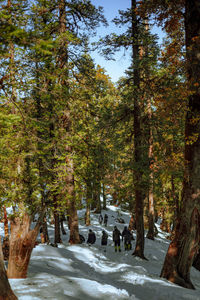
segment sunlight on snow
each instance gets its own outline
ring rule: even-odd
[[[70,279],[76,282],[77,286],[78,284],[84,292],[85,293],[89,295],[93,295],[93,298],[101,299],[105,299],[104,297],[105,295],[106,299],[113,299],[113,300],[122,299],[126,300],[129,299],[129,295],[127,291],[125,290],[118,289],[110,285],[98,283],[98,282],[86,279],[81,278],[77,278],[71,277]]]
[[[158,283],[165,286],[170,286],[174,285],[170,283],[160,279],[156,279],[152,277],[146,276],[148,275],[132,272],[128,272],[120,278],[123,278],[121,279],[128,281],[126,282],[138,285],[144,285],[144,284],[149,282]]]
[[[130,267],[129,265],[125,264],[119,264],[115,262],[112,262],[108,261],[106,257],[102,254],[95,254],[89,249],[84,249],[79,246],[72,246],[67,249],[73,252],[75,257],[80,260],[89,265],[94,269],[100,273],[111,273],[119,271],[123,271]],[[101,261],[100,259],[101,257]]]
[[[58,267],[60,269],[70,271],[72,272],[76,270],[70,266],[74,262],[70,259],[59,257],[46,256],[45,258],[45,262],[48,267],[50,268],[54,267]],[[43,261],[44,263],[44,257],[42,256],[36,256],[32,257],[36,261]]]

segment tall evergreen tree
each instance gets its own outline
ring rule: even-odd
[[[185,133],[185,167],[182,199],[180,217],[177,223],[175,231],[175,235],[169,247],[161,274],[161,276],[169,280],[187,288],[194,288],[194,287],[190,279],[190,271],[195,255],[199,248],[200,237],[199,234],[200,222],[199,205],[200,201],[199,196],[199,188],[198,183],[200,178],[200,174],[198,166],[199,164],[200,139],[199,135],[200,129],[200,121],[199,117],[200,109],[200,95],[198,85],[198,74],[200,70],[200,61],[199,57],[200,47],[200,25],[199,21],[200,15],[198,1],[190,1],[186,0],[184,5],[185,11],[185,24],[186,46],[186,67],[188,83],[188,87],[191,92],[189,97],[188,110],[186,118]]]
[[[145,95],[144,85],[142,84],[143,80],[142,69],[145,68],[145,64],[149,64],[149,57],[142,57],[141,54],[142,48],[145,49],[148,43],[149,52],[154,53],[150,60],[154,61],[156,51],[152,51],[155,47],[154,38],[149,32],[145,31],[145,17],[139,16],[138,11],[139,4],[135,0],[131,0],[131,8],[126,11],[127,12],[120,11],[120,18],[115,18],[114,22],[118,25],[128,25],[127,33],[117,36],[114,33],[111,37],[107,36],[105,41],[109,47],[104,50],[104,53],[108,55],[121,47],[131,48],[132,54],[131,59],[132,63],[127,73],[127,82],[131,92],[129,93],[130,101],[130,105],[127,111],[127,115],[132,115],[133,121],[133,137],[134,145],[132,161],[133,161],[133,180],[135,200],[136,227],[137,233],[136,247],[133,254],[142,258],[144,258],[144,228],[143,213],[144,199],[147,194],[148,159],[147,145],[145,148],[143,143],[145,131],[142,127],[142,121],[145,112],[144,107],[147,106]]]

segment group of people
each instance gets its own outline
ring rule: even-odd
[[[106,214],[104,215],[104,219],[101,213],[99,216],[99,222],[101,225],[103,222],[106,228],[108,221],[108,215]]]
[[[94,244],[96,241],[96,236],[94,232],[91,230],[93,229],[89,229],[88,237],[87,242],[89,244]],[[104,229],[102,232],[101,245],[105,246],[107,245],[108,235],[105,231]]]
[[[114,228],[112,236],[114,244],[115,250],[116,253],[117,251],[121,252],[121,246],[120,248],[121,240],[122,237],[122,241],[124,241],[124,247],[125,251],[131,250],[132,248],[132,243],[131,243],[134,238],[132,233],[125,225],[123,232],[121,233],[117,226],[114,226]],[[94,232],[90,229],[89,228],[89,232],[87,242],[89,244],[94,244],[96,241],[96,236]],[[102,231],[101,244],[102,246],[106,246],[108,241],[108,235],[105,230]]]
[[[116,253],[118,249],[119,252],[121,252],[121,248],[120,245],[121,241],[121,237],[122,237],[122,241],[124,241],[124,247],[125,251],[131,250],[132,248],[132,240],[134,240],[134,238],[132,233],[125,225],[123,232],[121,233],[117,226],[114,226],[113,235],[113,240],[114,244],[115,250]]]

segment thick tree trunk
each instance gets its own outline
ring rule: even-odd
[[[192,266],[198,270],[199,272],[200,270],[200,253],[198,252],[194,259]]]
[[[199,249],[200,239],[200,194],[199,190],[200,174],[200,117],[200,94],[199,85],[200,63],[200,25],[199,21],[200,17],[199,1],[195,0],[186,0],[185,22],[186,42],[187,71],[188,77],[188,81],[190,88],[190,92],[188,110],[186,118],[185,139],[185,169],[183,189],[183,195],[180,215],[176,226],[175,235],[170,245],[166,256],[161,274],[161,276],[175,283],[184,287],[193,289],[194,287],[190,279],[190,271],[195,255]]]
[[[18,299],[14,294],[9,283],[6,272],[3,259],[3,256],[1,244],[1,235],[0,238],[0,300],[16,300]]]
[[[59,78],[60,87],[64,87],[63,91],[64,95],[61,93],[61,102],[65,103],[65,107],[63,107],[64,112],[63,117],[63,125],[66,131],[66,138],[70,141],[72,133],[72,129],[71,114],[69,107],[66,102],[66,98],[62,98],[65,96],[66,97],[66,92],[69,88],[68,83],[68,77],[69,73],[68,64],[68,42],[64,35],[67,31],[66,24],[66,0],[59,0],[58,4],[59,14],[59,33],[62,37],[60,39],[60,43],[58,49],[57,65],[60,71],[62,70],[61,74]],[[68,217],[69,218],[68,223],[70,230],[70,234],[69,243],[76,244],[80,243],[78,224],[78,217],[77,213],[75,192],[74,179],[74,165],[73,160],[72,149],[71,145],[67,144],[66,147],[66,181],[65,179],[66,185],[67,209]]]
[[[55,244],[60,243],[62,243],[60,232],[60,220],[58,210],[57,212],[57,207],[55,207],[54,210],[54,226],[55,224],[54,233],[54,242]]]
[[[74,201],[70,203],[70,208],[68,209],[69,215],[70,233],[69,243],[72,244],[79,244],[80,242],[79,232],[78,223],[78,217],[77,212],[76,205],[75,201]]]
[[[78,221],[78,217],[76,205],[75,188],[74,184],[73,165],[73,161],[70,155],[72,152],[70,145],[66,147],[66,148],[68,155],[66,158],[66,174],[68,174],[66,177],[67,200],[67,211],[69,219],[68,221],[70,232],[69,243],[72,244],[78,244],[80,243],[79,232]]]
[[[136,243],[135,249],[133,255],[137,256],[144,259],[144,221],[143,217],[144,207],[143,182],[142,184],[143,171],[142,138],[141,124],[140,123],[141,116],[139,100],[140,82],[139,57],[139,39],[138,22],[136,12],[136,0],[131,0],[132,20],[132,37],[133,41],[132,48],[133,62],[133,66],[134,92],[133,96],[134,104],[134,160],[136,167],[134,171],[135,193],[135,205],[136,227],[137,234]]]
[[[30,230],[30,225],[31,221],[29,216],[26,213],[21,220],[20,217],[18,217],[11,221],[11,228],[10,245],[9,258],[7,276],[8,274],[8,278],[26,278],[27,274],[28,266],[33,248],[34,248],[36,240],[41,224],[39,220],[38,222],[33,230]]]

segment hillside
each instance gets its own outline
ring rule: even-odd
[[[68,235],[62,236],[63,240],[63,244],[58,246],[58,248],[41,244],[35,247],[32,254],[27,279],[14,279],[10,280],[11,285],[19,300],[42,300],[46,299],[59,300],[69,299],[84,300],[101,299],[112,300],[134,300],[138,299],[143,300],[179,300],[183,299],[188,300],[196,300],[200,299],[200,273],[193,268],[191,274],[191,278],[197,290],[188,290],[175,285],[159,277],[163,262],[169,242],[165,237],[164,233],[160,231],[158,223],[159,234],[155,241],[145,239],[145,255],[149,261],[144,261],[131,255],[133,251],[125,252],[122,245],[122,253],[114,252],[114,247],[112,243],[112,234],[113,226],[116,225],[122,232],[124,225],[128,224],[130,216],[125,212],[120,213],[126,224],[119,224],[115,220],[119,215],[118,208],[109,205],[107,212],[108,216],[108,227],[100,226],[98,220],[98,215],[92,213],[91,218],[92,225],[87,229],[83,222],[84,211],[79,211],[80,225],[80,232],[86,239],[90,227],[96,234],[97,238],[95,245],[89,246],[85,243],[80,245],[72,246],[68,244]],[[109,242],[106,250],[100,245],[102,229],[105,229],[109,235]],[[49,225],[49,234],[53,242],[53,226]],[[135,241],[132,242],[134,250]],[[1,231],[4,230],[1,223]],[[105,211],[101,212],[104,216]]]

